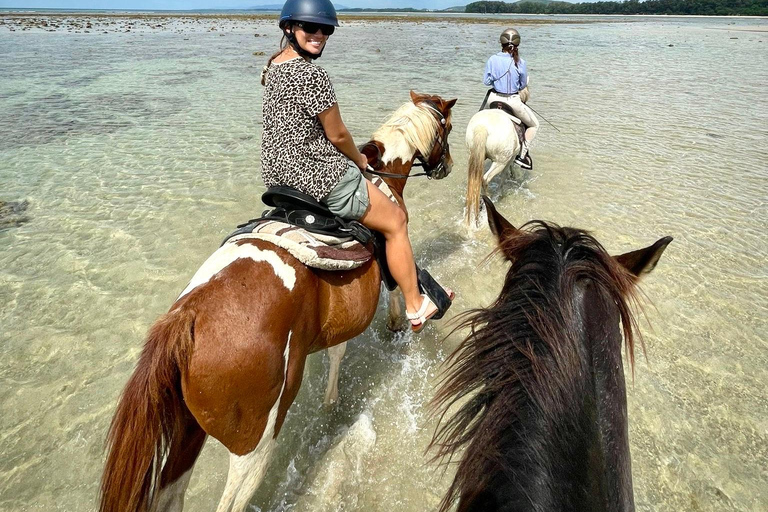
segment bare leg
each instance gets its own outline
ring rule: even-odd
[[[532,141],[537,131],[538,127],[538,126],[534,127],[530,127],[526,129],[524,137],[526,142],[528,142]]]
[[[415,312],[419,310],[422,304],[422,299],[418,288],[416,270],[411,244],[408,236],[407,223],[405,212],[372,184],[366,181],[370,200],[369,208],[360,220],[362,224],[383,234],[386,240],[386,255],[388,266],[393,277],[402,291],[408,311]],[[426,314],[428,315],[437,309],[432,303]]]
[[[338,400],[338,385],[340,364],[346,350],[347,342],[346,342],[330,347],[327,350],[330,360],[330,364],[327,387],[324,402],[325,405],[330,405],[334,403]]]

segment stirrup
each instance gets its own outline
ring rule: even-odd
[[[524,158],[522,158],[518,155],[515,159],[515,163],[524,169],[529,170],[533,170],[533,164],[529,153]]]
[[[425,270],[417,267],[417,272],[418,284],[421,291],[428,296],[431,301],[437,308],[437,313],[430,317],[436,320],[441,319],[450,307],[455,296],[453,292],[449,295],[443,287]]]

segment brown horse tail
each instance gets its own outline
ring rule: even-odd
[[[487,129],[483,126],[476,126],[473,132],[468,167],[468,176],[465,219],[467,226],[477,222],[477,218],[479,214],[479,205],[481,190],[483,186],[483,179],[484,165],[486,153],[486,142],[488,134]]]
[[[181,370],[186,368],[193,346],[195,311],[184,307],[174,310],[162,317],[152,326],[136,368],[125,387],[110,427],[106,443],[108,452],[101,483],[99,512],[145,512],[149,509],[151,498],[160,474],[161,466],[172,440],[183,432],[183,405],[180,380]]]

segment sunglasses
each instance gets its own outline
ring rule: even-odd
[[[319,29],[323,35],[328,36],[332,35],[335,31],[335,27],[331,25],[322,24],[311,22],[306,22],[300,21],[295,23],[295,26],[302,29],[305,32],[309,34],[315,34]]]

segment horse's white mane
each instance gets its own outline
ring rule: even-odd
[[[416,105],[412,102],[407,102],[397,109],[385,123],[374,132],[372,139],[382,142],[386,146],[388,142],[392,143],[394,137],[402,137],[410,146],[416,148],[425,158],[429,156],[437,131],[438,122],[434,115],[429,111]]]

